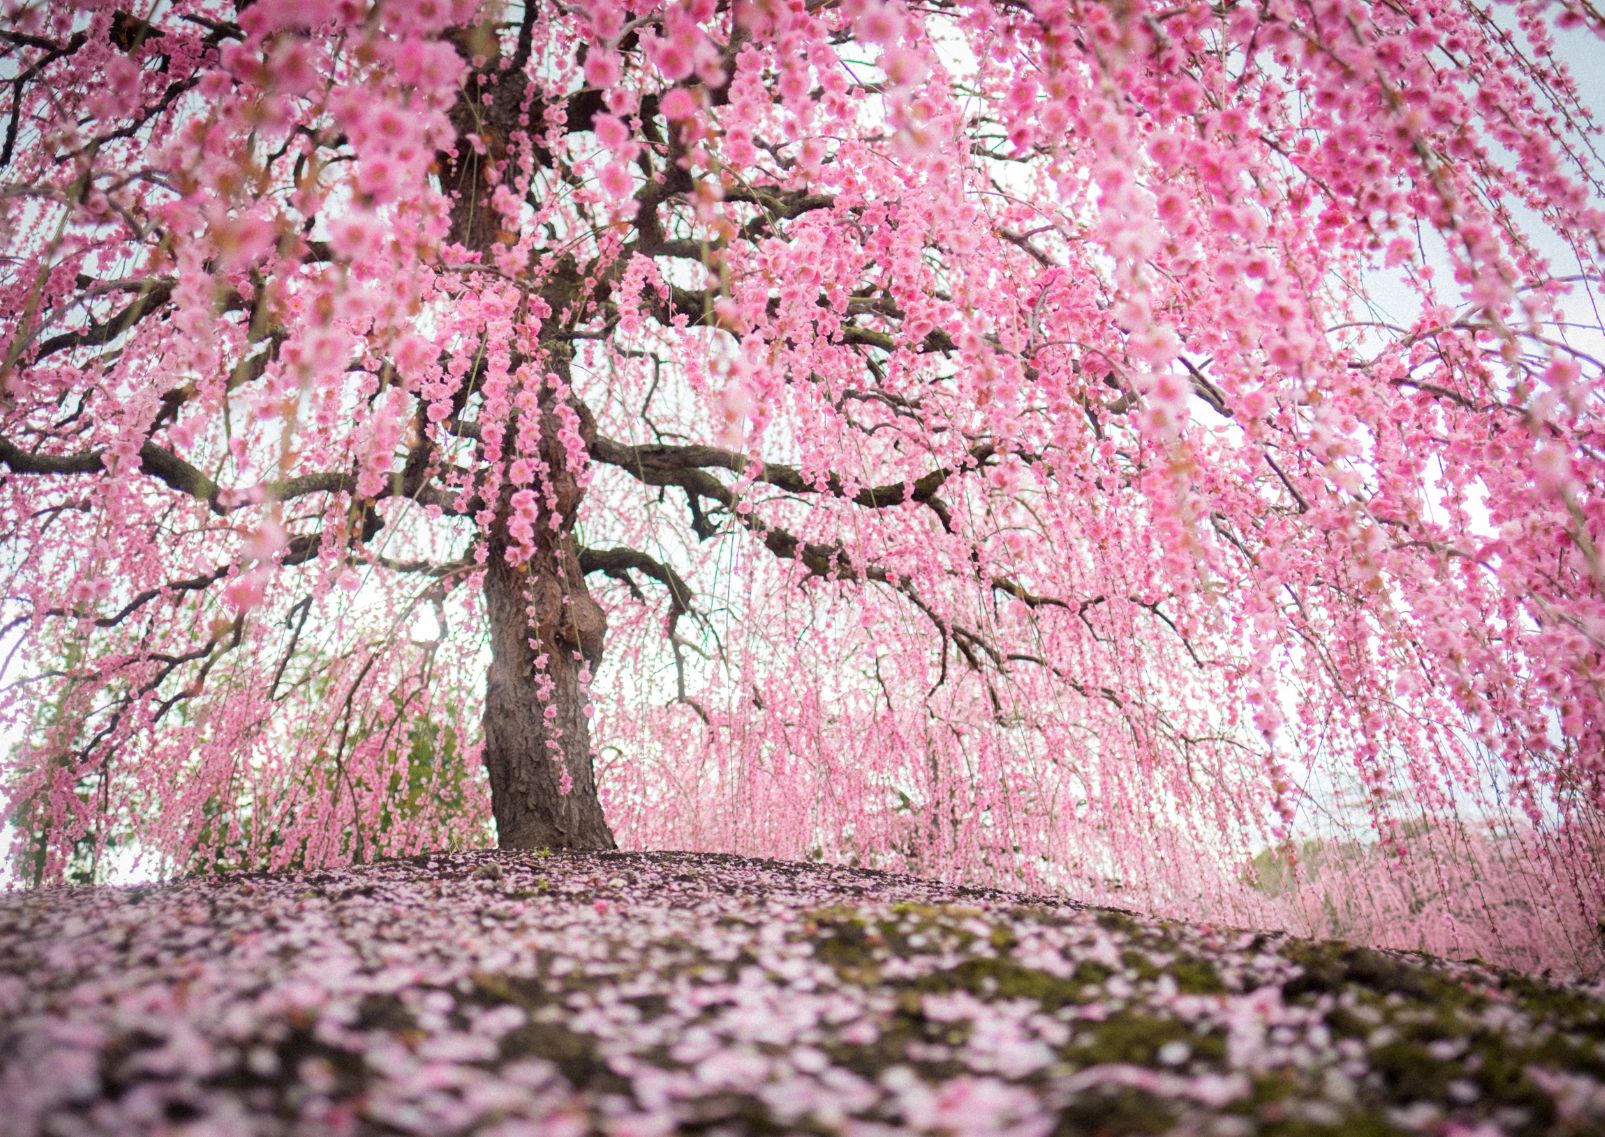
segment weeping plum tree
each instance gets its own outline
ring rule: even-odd
[[[615,839],[871,858],[961,875],[1099,873],[1215,842],[1230,833],[1287,841],[1337,769],[1385,840],[1408,814],[1476,824],[1476,802],[1513,802],[1533,833],[1576,832],[1605,804],[1605,439],[1593,296],[1605,233],[1597,127],[1552,44],[1557,27],[1596,43],[1605,22],[1582,0],[1487,10],[1470,2],[778,0],[484,4],[468,0],[189,0],[121,8],[5,1],[0,272],[0,620],[10,813],[20,855],[45,880],[120,843],[166,863],[315,863],[467,840],[486,822],[484,789],[431,796],[416,774],[419,739],[489,772],[488,805],[503,847],[610,848]],[[412,804],[400,822],[385,807],[406,781]],[[1573,873],[1574,895],[1599,900],[1599,880]]]

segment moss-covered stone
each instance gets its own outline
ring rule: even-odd
[[[1371,1050],[1371,1062],[1391,1098],[1407,1102],[1440,1100],[1444,1097],[1448,1086],[1461,1072],[1457,1064],[1435,1059],[1426,1047],[1412,1041],[1397,1041]]]
[[[1214,966],[1204,959],[1191,956],[1180,956],[1164,970],[1174,979],[1181,993],[1200,995],[1226,994],[1229,989]]]
[[[1501,990],[1511,997],[1529,1015],[1554,1022],[1569,1032],[1605,1043],[1605,1005],[1576,989],[1547,983],[1540,979],[1517,972],[1505,971],[1500,973]]]
[[[1124,933],[1128,935],[1135,935],[1143,931],[1143,924],[1132,914],[1120,909],[1105,909],[1099,911],[1096,919],[1097,925],[1106,931]]]
[[[1010,959],[973,958],[947,969],[920,978],[910,983],[913,989],[926,992],[964,991],[985,999],[1027,999],[1050,1011],[1087,1001],[1088,987],[1107,977],[1107,969],[1098,964],[1083,961],[1075,976],[1067,978],[1026,967]]]
[[[1075,1039],[1064,1050],[1064,1057],[1078,1066],[1119,1063],[1153,1066],[1157,1063],[1160,1049],[1169,1042],[1185,1043],[1194,1059],[1212,1064],[1225,1060],[1225,1040],[1219,1034],[1198,1032],[1193,1026],[1173,1017],[1165,1017],[1139,1010],[1129,1009],[1111,1015],[1101,1022],[1083,1024],[1078,1027]]]
[[[1258,1130],[1263,1137],[1407,1137],[1412,1131],[1390,1122],[1386,1117],[1374,1112],[1360,1112],[1345,1115],[1332,1122],[1314,1122],[1300,1118],[1288,1118],[1270,1122]]]
[[[1288,940],[1283,946],[1283,955],[1300,966],[1300,972],[1283,985],[1283,996],[1289,999],[1299,999],[1359,987],[1383,996],[1396,995],[1408,1000],[1429,1001],[1440,1005],[1478,1006],[1486,1000],[1463,985],[1424,965],[1429,957],[1420,957],[1422,962],[1411,962],[1397,955],[1354,946],[1338,941],[1308,941]]]
[[[1137,1137],[1170,1132],[1179,1112],[1175,1103],[1132,1088],[1121,1087],[1086,1092],[1062,1106],[1052,1133],[1054,1137]]]
[[[1215,967],[1204,959],[1188,954],[1163,952],[1156,956],[1134,947],[1122,952],[1122,961],[1130,972],[1141,982],[1149,983],[1157,981],[1163,976],[1169,976],[1183,994],[1207,995],[1228,993],[1228,988]]]

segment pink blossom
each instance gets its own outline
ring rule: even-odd
[[[675,87],[666,92],[660,101],[660,110],[672,122],[681,122],[689,120],[697,113],[698,107],[695,99],[690,91],[683,87]]]

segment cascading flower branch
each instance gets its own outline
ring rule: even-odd
[[[1587,3],[1120,3],[862,0],[480,5],[471,0],[173,2],[150,14],[5,0],[0,272],[0,706],[16,870],[29,881],[108,871],[108,849],[178,868],[329,863],[480,840],[491,818],[505,848],[667,845],[860,860],[947,876],[1109,890],[1200,917],[1259,911],[1239,879],[1249,856],[1274,844],[1294,874],[1300,840],[1372,842],[1445,900],[1414,909],[1436,928],[1586,925],[1605,901],[1596,853],[1605,798],[1605,467],[1596,289],[1605,234],[1598,129],[1555,43],[1563,35],[1596,50],[1605,22]],[[1449,888],[1445,834],[1519,850],[1518,896],[1487,876]]]

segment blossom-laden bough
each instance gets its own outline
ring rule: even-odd
[[[490,815],[506,848],[680,845],[849,858],[961,878],[1120,883],[1178,911],[1231,911],[1250,854],[1358,824],[1394,851],[1423,827],[1472,842],[1489,826],[1537,871],[1531,895],[1452,888],[1437,854],[1416,875],[1447,899],[1418,918],[1451,939],[1472,922],[1578,937],[1598,911],[1604,714],[1599,318],[1590,306],[1605,228],[1596,127],[1554,45],[1558,27],[1596,43],[1602,18],[1588,3],[1083,3],[1048,0],[498,4],[313,0],[76,7],[6,0],[3,26],[0,313],[0,715],[21,740],[9,764],[8,813],[27,880],[93,875],[134,854],[162,868],[319,865],[479,841]]]

